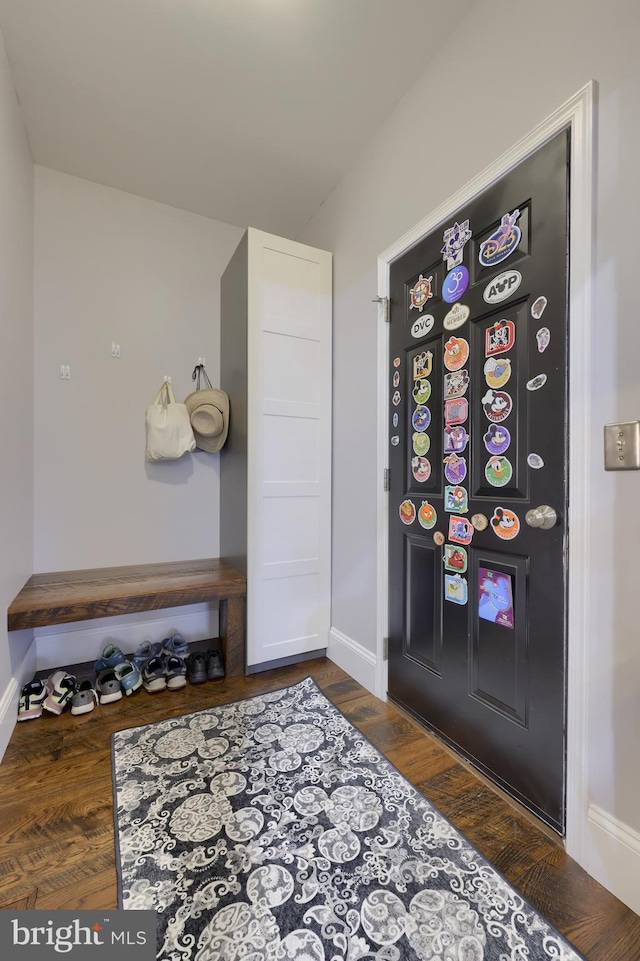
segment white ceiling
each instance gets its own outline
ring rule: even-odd
[[[422,71],[431,53],[443,43],[475,0],[459,0],[454,6],[437,0],[0,0],[0,23],[35,163],[244,227],[250,225],[293,238],[334,187],[390,111]],[[429,104],[422,115],[415,122],[428,124]],[[411,131],[399,148],[411,149]]]

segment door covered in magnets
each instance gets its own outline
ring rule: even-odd
[[[443,737],[488,776],[558,831],[564,831],[567,493],[568,413],[567,409],[569,132],[564,130],[391,264],[390,298],[389,696]]]

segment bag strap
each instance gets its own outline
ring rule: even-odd
[[[194,369],[192,375],[192,380],[196,381],[196,390],[205,389],[200,387],[201,374],[206,384],[206,388],[212,389],[212,385],[203,364],[198,364]]]
[[[166,407],[170,404],[176,403],[175,402],[174,396],[171,384],[169,382],[165,381],[156,395],[152,406],[161,406]]]

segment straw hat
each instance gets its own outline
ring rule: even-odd
[[[218,388],[207,388],[194,391],[186,397],[184,402],[187,408],[195,438],[197,448],[209,452],[216,452],[220,450],[227,439],[229,424],[229,399],[226,393]]]

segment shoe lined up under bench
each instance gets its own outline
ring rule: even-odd
[[[128,656],[116,644],[108,643],[103,650],[102,655],[93,666],[93,676],[78,676],[70,670],[58,669],[45,678],[36,678],[22,687],[18,710],[18,721],[32,720],[42,716],[44,711],[59,716],[69,705],[71,714],[78,715],[92,711],[96,704],[108,704],[133,695],[143,687],[148,692],[154,694],[166,689],[177,690],[184,688],[189,680],[193,685],[225,677],[225,672],[221,652],[216,648],[205,651],[197,650],[188,653],[188,646],[183,636],[178,632],[158,642],[143,641],[136,651]]]
[[[7,629],[12,631],[214,601],[218,601],[220,625],[219,650],[210,651],[203,663],[199,651],[191,664],[180,664],[181,653],[164,647],[169,641],[143,643],[142,650],[132,655],[133,662],[124,655],[113,663],[105,663],[100,670],[112,672],[94,685],[91,678],[78,679],[61,668],[42,680],[37,678],[22,688],[18,718],[24,720],[41,716],[43,708],[57,714],[71,702],[71,713],[85,713],[93,709],[96,697],[104,703],[134,692],[142,684],[149,691],[177,688],[186,685],[185,674],[194,683],[226,676],[235,677],[245,673],[245,617],[246,577],[218,557],[198,560],[34,574],[10,604],[7,613]],[[145,674],[135,662],[136,658],[149,663]]]

